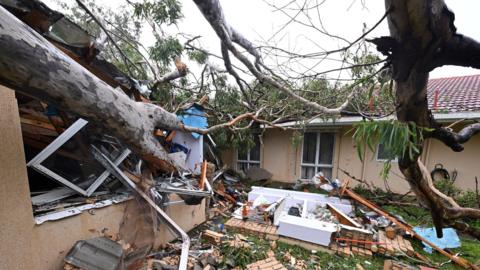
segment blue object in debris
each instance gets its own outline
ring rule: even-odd
[[[44,114],[47,116],[57,116],[58,114],[58,110],[57,112],[56,106],[55,108],[52,104],[48,104],[47,106],[47,110]]]
[[[180,144],[174,143],[173,143],[171,148],[170,153],[174,153],[182,151],[183,152],[188,155],[190,153],[190,149],[189,149],[186,147]]]
[[[197,104],[194,104],[183,112],[182,114],[178,115],[178,119],[182,121],[184,125],[199,128],[204,129],[208,127],[207,118],[206,120],[205,113],[203,107]],[[201,135],[202,134],[195,133],[191,133],[192,135],[195,139],[199,139]]]
[[[455,230],[451,228],[443,228],[443,237],[438,239],[435,228],[429,228],[415,227],[414,230],[415,232],[426,239],[442,249],[449,248],[457,248],[461,246],[460,240]],[[424,243],[423,243],[425,252],[432,253],[432,248]]]

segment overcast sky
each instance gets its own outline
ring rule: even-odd
[[[342,0],[326,0],[320,9],[320,15],[324,26],[329,32],[343,37],[351,41],[356,39],[362,32],[363,23],[370,27],[380,19],[385,11],[383,0],[372,0],[364,1],[366,6],[362,6],[362,1]],[[260,41],[272,35],[290,19],[261,0],[222,0],[221,3],[224,9],[226,17],[230,24],[253,41]],[[279,36],[286,36],[281,43],[282,47],[300,52],[318,51],[318,45],[327,50],[334,49],[345,44],[339,43],[308,28],[292,24],[288,28],[283,30]],[[187,32],[202,36],[202,45],[214,51],[219,52],[218,39],[213,31],[192,1],[182,1],[185,18],[179,28]],[[478,10],[480,10],[480,0],[446,0],[448,6],[452,9],[456,16],[455,24],[459,32],[480,41],[480,31],[478,27]],[[458,67],[449,66],[435,69],[431,74],[431,78],[455,76],[474,74],[479,74],[480,70]],[[375,37],[389,34],[387,22],[385,21],[367,37]],[[274,3],[279,7],[291,0],[268,0],[269,3]],[[324,63],[329,66],[319,70],[329,70],[331,63]],[[304,1],[296,1],[300,4]]]
[[[337,39],[332,39],[298,23],[289,24],[287,28],[282,28],[290,19],[281,12],[274,9],[271,4],[282,6],[293,1],[289,0],[230,0],[221,0],[227,21],[247,38],[256,44],[262,44],[273,36],[269,43],[275,42],[279,47],[300,53],[315,52],[336,49],[346,45]],[[350,41],[354,40],[361,35],[364,22],[368,29],[381,18],[385,11],[383,0],[370,0],[366,1],[354,0],[326,0],[319,9],[319,13],[311,13],[312,19],[317,26],[319,25],[319,16],[323,25],[328,32],[342,37]],[[173,34],[179,31],[193,35],[203,36],[199,40],[203,47],[215,53],[220,55],[219,41],[214,32],[195,5],[192,0],[180,0],[184,17],[177,27],[170,27],[167,31]],[[480,32],[477,19],[480,8],[480,0],[446,0],[447,4],[454,12],[456,16],[455,24],[459,32],[467,35],[480,41]],[[474,69],[448,66],[436,69],[431,74],[431,78],[476,74],[480,72]],[[317,72],[327,70],[338,67],[338,62],[332,61],[324,61],[318,65],[318,61],[308,60],[301,63],[302,67],[294,66],[300,71],[314,67]],[[389,34],[386,20],[367,37],[371,38]],[[143,32],[141,39],[147,46],[153,44],[153,36],[147,31]],[[107,0],[98,2],[110,8],[115,8],[121,0]],[[54,0],[45,0],[47,4],[53,8],[59,8],[54,4]],[[289,7],[304,4],[303,0],[294,1]],[[217,61],[218,66],[224,64]],[[189,66],[193,71],[196,67]],[[348,76],[344,72],[341,76]],[[331,74],[334,78],[338,74]],[[311,4],[317,0],[311,0]],[[365,1],[365,7],[361,3]],[[295,14],[291,10],[289,14]],[[270,61],[271,66],[275,62]],[[307,17],[303,17],[304,22]],[[280,61],[279,66],[283,66]]]

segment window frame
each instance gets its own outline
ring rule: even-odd
[[[34,169],[38,172],[52,179],[84,196],[89,196],[94,193],[97,188],[107,179],[110,173],[106,168],[86,190],[61,176],[50,169],[42,165],[43,160],[44,161],[58,150],[62,146],[87,125],[89,121],[80,118],[63,132],[52,142],[33,158],[25,165]],[[128,149],[126,149],[115,159],[114,163],[118,165],[132,152]]]
[[[239,159],[239,153],[237,148],[236,153],[236,160],[235,164],[236,170],[240,170],[240,168],[239,163],[246,164],[246,170],[250,169],[252,163],[253,164],[258,164],[258,167],[261,167],[262,154],[262,150],[261,146],[260,141],[258,141],[259,147],[259,159],[257,160],[252,160],[250,156],[251,156],[251,150],[253,149],[249,149],[247,153],[247,159]]]
[[[336,133],[331,131],[314,131],[310,132],[306,132],[303,134],[308,133],[315,133],[316,135],[315,158],[315,163],[304,163],[303,159],[304,147],[305,146],[304,139],[302,141],[301,159],[300,166],[300,179],[304,180],[308,180],[306,178],[302,178],[302,169],[305,167],[314,168],[315,174],[316,174],[318,169],[324,168],[331,169],[332,171],[332,178],[333,176],[333,172],[335,156]],[[319,154],[320,146],[321,134],[326,134],[328,133],[332,134],[333,138],[332,159],[332,160],[331,164],[325,164],[319,163]]]
[[[383,159],[379,158],[380,143],[378,143],[376,147],[375,156],[376,161],[379,162],[386,162],[389,160],[387,159]],[[396,158],[389,161],[391,162],[398,162],[398,157],[395,157]]]

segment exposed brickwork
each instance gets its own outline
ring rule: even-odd
[[[234,230],[251,234],[257,235],[262,238],[266,238],[270,240],[274,240],[278,239],[277,231],[277,227],[270,225],[262,224],[250,221],[244,221],[232,218],[225,223],[226,228]]]
[[[271,257],[264,260],[258,261],[254,263],[247,265],[246,269],[249,270],[288,270],[283,265],[274,258],[272,257]]]

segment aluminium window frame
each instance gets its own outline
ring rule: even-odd
[[[304,163],[303,161],[304,143],[304,138],[302,141],[301,161],[300,164],[300,179],[303,180],[307,180],[306,178],[302,178],[302,171],[303,167],[305,167],[314,168],[315,174],[317,173],[317,169],[321,168],[325,168],[332,169],[332,176],[333,174],[334,163],[335,157],[336,132],[326,131],[313,131],[311,132],[304,132],[307,133],[315,133],[316,135],[315,163]],[[332,156],[332,160],[331,164],[325,164],[319,163],[319,154],[320,146],[321,134],[323,133],[329,133],[333,135],[333,143]]]
[[[76,134],[88,124],[88,121],[80,118],[76,121],[38,154],[27,163],[27,166],[34,169],[40,173],[81,194],[82,195],[87,197],[94,193],[97,188],[107,179],[110,174],[108,170],[103,171],[87,189],[82,188],[68,180],[51,170],[41,164],[44,161],[54,153]],[[129,149],[125,149],[113,162],[118,165],[132,152]]]
[[[236,160],[235,165],[236,163],[236,170],[239,170],[240,168],[239,163],[242,163],[247,165],[246,170],[250,169],[250,165],[253,164],[258,164],[260,168],[261,167],[262,153],[262,148],[260,142],[259,143],[259,160],[254,160],[250,159],[250,155],[251,149],[248,150],[247,154],[247,158],[246,160],[240,159],[238,159],[238,148],[236,151]]]

